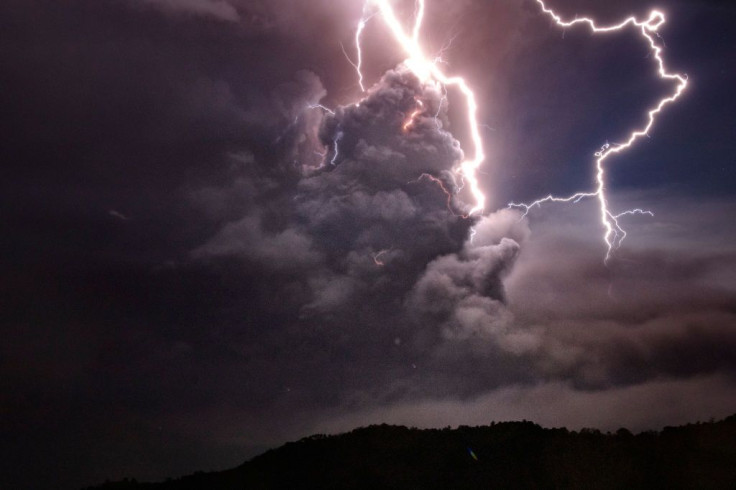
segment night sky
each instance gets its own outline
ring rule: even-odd
[[[470,146],[461,97],[450,89],[448,105],[400,65],[405,56],[377,16],[364,31],[366,95],[342,49],[355,56],[354,35],[364,5],[358,0],[3,0],[0,8],[0,488],[71,489],[124,477],[151,480],[231,467],[269,448],[312,434],[340,432],[377,422],[432,428],[526,419],[551,427],[647,430],[736,413],[736,64],[736,6],[730,1],[662,0],[658,1],[548,0],[567,19],[590,14],[607,23],[660,8],[668,18],[660,33],[669,69],[689,75],[689,88],[633,150],[610,159],[607,191],[615,211],[639,207],[655,214],[622,218],[628,237],[607,263],[596,201],[547,205],[523,217],[505,204],[593,189],[593,155],[605,142],[620,142],[675,85],[658,79],[653,61],[636,30],[594,37],[586,27],[560,29],[530,0],[428,0],[423,39],[429,53],[444,51],[445,72],[465,76],[479,101],[487,159],[478,175],[488,199],[483,215],[462,218],[469,202],[466,188],[448,198],[429,174],[455,193],[451,171]],[[419,98],[430,107],[408,132],[400,128]],[[414,3],[396,1],[403,19],[410,22]],[[308,108],[318,102],[336,112]]]

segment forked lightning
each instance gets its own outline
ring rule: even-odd
[[[524,209],[524,217],[536,206],[549,202],[567,202],[576,203],[585,198],[597,197],[599,203],[601,224],[604,230],[603,239],[607,247],[606,262],[610,258],[613,251],[620,246],[627,234],[617,221],[623,216],[635,214],[654,215],[649,211],[634,209],[615,214],[610,210],[606,193],[605,161],[611,156],[625,151],[643,136],[648,135],[662,109],[679,98],[687,86],[687,76],[668,72],[662,57],[662,48],[655,40],[659,29],[665,22],[665,14],[653,10],[646,20],[639,20],[632,16],[615,25],[600,27],[593,19],[580,17],[567,22],[546,6],[543,0],[536,0],[543,12],[551,18],[557,26],[566,28],[582,24],[587,25],[594,34],[612,33],[630,27],[638,30],[648,46],[652,57],[656,61],[659,78],[676,82],[676,88],[672,94],[660,100],[648,113],[647,123],[643,127],[633,130],[624,143],[613,145],[606,144],[595,154],[596,188],[588,192],[580,192],[567,197],[547,196],[531,203],[510,203],[508,207]],[[446,75],[438,66],[442,58],[428,58],[421,44],[420,35],[425,13],[425,0],[416,0],[414,22],[410,34],[399,20],[390,0],[366,0],[363,10],[363,16],[358,24],[355,36],[357,62],[350,61],[357,71],[361,90],[365,91],[363,74],[361,70],[363,57],[361,45],[361,37],[368,21],[375,15],[380,15],[395,40],[408,57],[404,63],[421,82],[445,93],[447,87],[456,87],[465,99],[467,122],[473,147],[472,157],[461,162],[455,170],[468,186],[475,202],[468,215],[482,213],[485,209],[486,197],[479,187],[477,172],[486,158],[477,115],[478,107],[475,94],[462,77]],[[404,131],[410,130],[415,120],[424,108],[423,103],[417,99],[417,107],[408,117],[403,126]],[[334,165],[341,133],[334,140]]]
[[[442,58],[428,58],[421,46],[420,37],[425,11],[425,0],[416,0],[415,20],[410,35],[404,28],[398,18],[390,0],[367,0],[364,6],[364,15],[359,23],[355,38],[359,62],[353,64],[358,72],[360,84],[363,90],[363,76],[360,69],[362,57],[360,38],[367,21],[374,15],[379,14],[389,29],[393,37],[408,57],[404,63],[421,82],[442,90],[447,86],[457,87],[465,98],[467,107],[467,116],[473,147],[473,157],[462,162],[456,169],[462,180],[468,184],[475,203],[468,215],[484,212],[486,198],[479,186],[476,172],[486,158],[477,119],[478,108],[475,95],[463,78],[456,76],[447,76],[438,66]],[[421,111],[417,110],[409,116],[403,127],[405,131],[411,128],[414,119]],[[421,101],[417,101],[420,108],[422,107]]]
[[[509,207],[521,208],[525,210],[524,217],[535,206],[548,202],[579,202],[582,198],[595,197],[599,200],[601,222],[604,229],[603,239],[607,247],[605,262],[609,260],[613,251],[619,247],[626,236],[626,232],[620,225],[618,220],[621,216],[636,214],[647,214],[653,216],[652,212],[639,209],[630,210],[615,214],[610,210],[606,193],[606,177],[604,164],[609,157],[627,150],[639,139],[649,133],[662,109],[679,98],[688,85],[687,76],[668,72],[662,57],[662,47],[657,44],[654,38],[658,30],[665,22],[665,15],[658,11],[652,11],[646,21],[640,21],[631,16],[617,25],[599,27],[592,18],[577,18],[571,21],[564,21],[541,0],[536,0],[544,12],[560,27],[569,27],[579,24],[586,24],[595,34],[619,31],[630,26],[638,29],[649,47],[652,57],[656,62],[660,79],[676,81],[676,88],[672,94],[662,99],[649,111],[646,125],[632,131],[625,143],[613,145],[605,144],[600,151],[595,153],[596,179],[596,189],[591,192],[580,192],[568,197],[557,197],[550,195],[531,203],[510,203]]]

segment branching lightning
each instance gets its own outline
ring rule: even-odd
[[[459,176],[459,189],[467,184],[475,203],[465,217],[485,211],[486,197],[481,190],[476,174],[486,158],[480,130],[481,125],[477,118],[478,106],[474,93],[463,77],[446,75],[439,65],[444,62],[441,56],[428,58],[421,45],[421,31],[425,13],[425,0],[416,0],[413,26],[409,33],[399,20],[390,0],[365,0],[362,17],[358,24],[354,40],[358,59],[354,63],[345,52],[347,59],[356,70],[361,90],[365,93],[364,78],[362,71],[363,55],[361,45],[361,39],[368,20],[379,14],[395,40],[407,56],[404,64],[422,83],[439,91],[442,95],[435,119],[439,130],[440,124],[438,117],[443,103],[447,102],[447,87],[456,87],[465,99],[467,119],[472,145],[472,158],[464,159],[454,170]],[[548,15],[556,25],[566,28],[585,23],[594,34],[610,33],[631,27],[637,29],[649,47],[651,56],[655,60],[660,79],[676,82],[676,88],[672,94],[658,101],[656,105],[648,111],[646,125],[631,132],[625,142],[613,145],[606,143],[595,155],[595,189],[565,197],[550,195],[530,203],[509,203],[508,207],[524,209],[523,218],[534,208],[546,203],[577,203],[586,198],[597,198],[600,208],[600,220],[604,230],[603,239],[607,247],[606,262],[625,239],[626,233],[619,223],[619,219],[625,216],[638,214],[654,216],[651,211],[632,209],[615,214],[610,210],[606,193],[606,180],[605,165],[607,158],[628,150],[642,137],[648,135],[664,107],[676,101],[688,85],[686,75],[667,72],[662,55],[662,47],[657,44],[658,30],[665,22],[664,13],[654,10],[645,21],[631,16],[618,24],[600,27],[593,19],[580,17],[567,22],[546,6],[543,0],[536,0],[544,14]],[[411,130],[417,118],[425,109],[423,101],[416,99],[417,105],[401,126],[404,132]],[[339,130],[333,141],[331,165],[335,165],[343,132]],[[424,173],[420,178],[427,178],[439,185],[448,196],[448,207],[452,196],[439,178]],[[309,107],[335,113],[318,103]]]
[[[642,22],[633,17],[629,17],[620,23],[612,26],[599,27],[594,20],[587,18],[577,18],[571,21],[565,21],[545,5],[543,0],[536,0],[544,12],[559,26],[565,28],[580,24],[587,24],[593,33],[608,33],[621,30],[629,26],[637,28],[648,45],[653,58],[656,62],[660,79],[677,81],[676,88],[671,95],[660,100],[648,113],[647,122],[642,128],[633,130],[625,142],[613,146],[607,143],[595,154],[596,178],[596,188],[594,192],[580,192],[568,197],[557,197],[550,195],[529,204],[511,202],[508,206],[525,209],[524,217],[534,207],[549,202],[579,202],[582,198],[597,197],[600,207],[600,217],[604,232],[603,239],[607,247],[606,260],[610,259],[612,252],[620,246],[626,236],[626,232],[620,225],[618,219],[624,216],[635,214],[645,214],[653,216],[652,212],[639,209],[629,210],[614,215],[609,208],[606,192],[605,162],[610,156],[621,153],[628,149],[640,138],[648,135],[663,108],[677,100],[688,85],[687,76],[668,72],[662,57],[662,47],[658,45],[654,38],[658,30],[665,22],[664,14],[658,11],[652,11],[648,19]]]
[[[336,165],[336,161],[339,155],[339,143],[342,139],[344,135],[343,131],[338,131],[334,139],[333,140],[333,156],[330,162],[331,165],[334,166]]]
[[[321,104],[317,103],[313,104],[306,106],[310,109],[320,109],[332,115],[335,115],[335,112],[327,107]]]
[[[367,0],[364,6],[364,19],[359,23],[355,38],[358,55],[358,63],[352,63],[358,72],[362,89],[363,74],[359,71],[362,58],[360,39],[365,24],[369,18],[379,13],[395,39],[408,57],[405,64],[422,83],[432,85],[443,90],[447,86],[457,87],[464,97],[467,105],[467,118],[473,145],[473,157],[462,162],[455,170],[464,182],[467,182],[475,203],[469,214],[470,215],[484,211],[486,198],[479,186],[476,171],[486,158],[477,118],[478,107],[474,93],[462,77],[446,75],[437,65],[443,60],[439,57],[431,59],[426,56],[420,44],[420,37],[425,11],[425,0],[416,0],[415,19],[410,35],[398,19],[390,0]],[[404,131],[410,129],[414,119],[421,111],[420,105],[404,124]],[[370,17],[366,17],[366,12],[370,12],[375,9]]]

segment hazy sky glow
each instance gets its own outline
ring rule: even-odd
[[[66,489],[127,476],[147,480],[233,466],[269,447],[318,432],[335,432],[380,422],[431,427],[527,418],[548,426],[648,429],[736,413],[736,206],[734,158],[734,67],[730,61],[736,12],[732,2],[665,0],[651,6],[638,1],[550,0],[548,5],[567,17],[592,15],[607,23],[657,7],[668,16],[661,32],[670,66],[689,75],[690,86],[680,102],[667,108],[650,136],[629,152],[609,159],[608,194],[614,209],[645,208],[656,215],[626,217],[628,238],[607,264],[596,202],[548,205],[523,219],[505,203],[593,188],[593,155],[606,141],[617,142],[645,119],[645,110],[673,88],[659,79],[636,33],[593,38],[587,29],[558,29],[531,0],[428,0],[423,40],[430,54],[445,48],[446,73],[464,75],[477,94],[487,158],[478,175],[488,212],[465,220],[469,199],[451,172],[470,142],[459,95],[450,91],[448,103],[399,65],[405,56],[379,21],[371,19],[364,32],[365,95],[342,49],[353,55],[353,37],[363,9],[359,0],[37,0],[8,0],[0,8],[1,187],[0,192],[0,392],[1,488]],[[409,22],[415,4],[395,1],[400,15]],[[402,130],[419,99],[427,110]],[[310,108],[319,102],[335,112]]]

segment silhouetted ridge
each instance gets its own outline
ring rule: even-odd
[[[564,429],[546,429],[528,421],[497,423],[487,426],[421,430],[387,425],[370,426],[336,436],[314,435],[269,451],[234,469],[215,473],[201,473],[157,484],[128,481],[106,484],[92,488],[102,490],[151,489],[155,490],[306,489],[501,489],[518,488],[541,489],[672,489],[681,488],[736,489],[736,414],[722,421],[663,428],[661,432],[650,431],[635,435],[623,428],[611,434],[588,428],[577,432]]]

